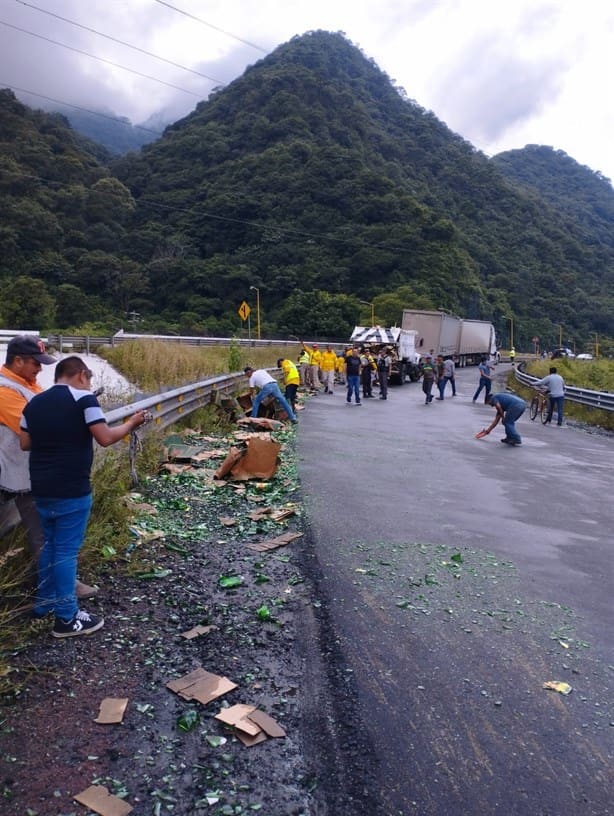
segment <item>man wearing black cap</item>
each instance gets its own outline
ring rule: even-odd
[[[43,365],[55,364],[56,360],[46,352],[44,343],[37,337],[30,335],[21,335],[13,338],[8,344],[5,364],[0,369],[0,493],[2,502],[13,500],[21,518],[26,534],[33,560],[37,565],[44,540],[44,536],[31,492],[29,468],[29,454],[21,450],[19,442],[20,422],[23,409],[35,395],[43,391],[36,379]],[[76,593],[79,598],[93,597],[98,590],[77,580]]]

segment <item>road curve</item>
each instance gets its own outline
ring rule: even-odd
[[[612,438],[530,421],[526,412],[518,424],[524,445],[512,448],[500,443],[500,427],[482,441],[473,437],[493,417],[493,409],[471,399],[477,377],[473,368],[457,374],[458,396],[426,406],[419,383],[391,389],[388,401],[365,400],[363,406],[347,405],[343,391],[311,398],[299,418],[298,449],[310,545],[306,559],[317,597],[313,626],[306,616],[305,641],[315,663],[321,660],[327,688],[314,688],[311,714],[325,731],[312,747],[321,770],[322,812],[347,816],[465,816],[495,814],[526,816],[601,816],[612,814],[614,751],[614,655],[612,499],[614,488]],[[547,681],[563,681],[573,688],[568,696],[543,687]],[[325,697],[332,694],[332,705],[322,713],[316,701]],[[317,672],[308,670],[308,681],[317,681]]]

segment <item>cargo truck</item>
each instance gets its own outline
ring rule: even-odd
[[[453,357],[459,366],[478,364],[483,356],[487,356],[489,360],[496,363],[498,359],[494,326],[486,321],[463,319],[440,311],[418,310],[403,310],[402,329],[415,330],[417,334],[416,346],[418,352],[424,356],[429,354]]]
[[[390,383],[402,385],[408,376],[412,382],[418,380],[420,376],[420,355],[416,349],[416,331],[408,331],[398,327],[385,328],[381,327],[368,327],[356,326],[350,338],[352,344],[363,349],[368,349],[375,358],[383,346],[386,348],[392,360]]]

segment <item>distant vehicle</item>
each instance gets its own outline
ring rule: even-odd
[[[577,361],[578,360],[593,360],[594,358],[592,354],[588,353],[581,353],[576,356]]]
[[[565,357],[570,358],[574,358],[576,356],[572,350],[566,347],[561,347],[553,349],[552,356],[553,359]]]
[[[373,327],[356,326],[350,338],[351,343],[368,349],[375,357],[383,346],[387,349],[392,360],[390,382],[396,384],[403,385],[407,377],[413,382],[417,381],[420,376],[420,355],[415,348],[416,331],[407,331],[398,327],[384,328],[379,326]]]
[[[500,360],[496,344],[495,330],[492,324],[486,321],[463,319],[440,311],[403,309],[401,328],[417,332],[416,346],[419,353],[424,356],[431,353],[435,356],[454,357],[460,367],[479,364],[484,355],[494,364]]]

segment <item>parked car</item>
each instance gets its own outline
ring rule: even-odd
[[[594,359],[592,354],[588,353],[581,353],[576,356],[577,361],[578,360],[592,360]]]

